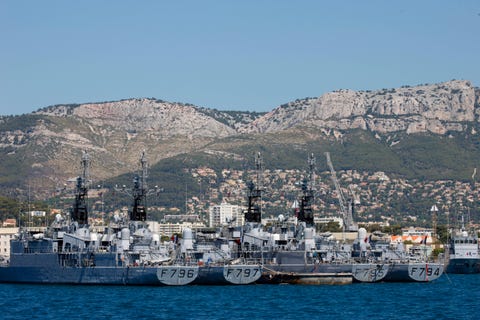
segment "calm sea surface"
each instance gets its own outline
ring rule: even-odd
[[[177,319],[358,319],[480,319],[480,275],[444,275],[439,279],[430,283],[399,283],[355,284],[338,286],[262,285],[236,286],[137,287],[105,286],[16,285],[0,284],[0,319]]]

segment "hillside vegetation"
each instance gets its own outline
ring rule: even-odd
[[[160,184],[164,191],[153,200],[152,204],[186,211],[193,197],[205,201],[209,196],[213,202],[222,201],[225,191],[223,186],[229,178],[222,170],[239,170],[241,174],[233,180],[251,180],[254,155],[259,152],[263,155],[264,169],[272,171],[298,170],[298,179],[304,174],[308,153],[316,154],[318,172],[328,172],[324,154],[329,151],[337,171],[373,174],[383,172],[392,179],[429,183],[439,181],[472,182],[473,169],[479,167],[480,151],[480,129],[478,116],[480,112],[480,91],[467,81],[453,80],[448,82],[373,91],[338,90],[315,98],[298,99],[284,104],[267,113],[226,111],[197,107],[189,104],[173,103],[153,98],[144,98],[84,104],[61,104],[40,109],[32,114],[0,117],[0,195],[27,199],[27,192],[34,199],[48,199],[69,180],[79,174],[81,153],[86,150],[92,159],[91,175],[94,185],[103,185],[112,188],[116,185],[130,185],[133,174],[138,170],[141,151],[146,150],[150,164],[149,179],[152,185]],[[388,210],[405,210],[422,201],[421,195],[409,193],[409,198],[388,199]],[[104,195],[117,205],[129,203],[128,197],[121,197],[117,194]],[[271,176],[271,188],[284,189],[284,181]],[[198,168],[210,168],[216,175],[205,177],[198,174]],[[325,203],[326,211],[336,201],[332,198]],[[413,208],[417,213],[425,208]]]

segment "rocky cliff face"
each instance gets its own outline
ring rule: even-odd
[[[132,133],[149,132],[158,137],[167,138],[175,136],[204,137],[217,138],[227,136],[235,133],[234,129],[200,112],[193,106],[175,103],[170,103],[159,100],[149,99],[130,99],[115,102],[95,103],[79,105],[70,112],[68,108],[64,106],[56,106],[52,108],[36,112],[40,114],[54,116],[68,116],[83,119],[88,122],[90,126],[100,128],[113,128],[117,131],[122,131]]]
[[[23,128],[25,130],[17,129],[23,122],[15,118],[3,118],[5,130],[0,131],[0,148],[4,150],[2,157],[13,158],[27,158],[30,168],[25,168],[29,176],[46,177],[60,181],[78,174],[78,165],[82,150],[88,151],[94,160],[96,169],[95,175],[98,180],[137,170],[139,166],[139,157],[143,149],[147,151],[149,161],[153,164],[162,159],[196,150],[216,139],[235,134],[236,130],[227,123],[222,123],[195,106],[176,103],[170,103],[153,99],[129,99],[122,101],[76,105],[59,105],[41,109],[29,116],[21,116],[29,119],[30,125]],[[222,118],[221,114],[214,113],[217,117]],[[40,185],[45,182],[31,182]],[[2,119],[0,119],[0,129],[2,124]]]
[[[409,134],[428,132],[442,135],[454,131],[461,132],[470,128],[474,134],[480,113],[480,90],[467,81],[450,81],[445,83],[369,91],[356,92],[351,90],[341,90],[325,94],[320,97],[297,100],[278,107],[266,114],[221,111],[177,103],[171,103],[154,99],[130,99],[121,101],[75,105],[60,105],[43,108],[32,114],[15,117],[0,117],[0,163],[19,166],[31,184],[45,185],[45,181],[39,182],[32,181],[33,177],[41,179],[60,181],[78,174],[77,164],[84,149],[90,152],[95,162],[97,179],[104,179],[138,169],[138,159],[143,149],[147,150],[150,164],[179,154],[204,150],[207,145],[221,146],[223,138],[248,134],[276,133],[286,130],[318,129],[319,135],[340,137],[351,129],[369,130],[380,136],[401,132]],[[4,177],[4,181],[16,181],[16,174],[0,167],[0,172]]]
[[[454,81],[444,83],[411,87],[406,86],[398,89],[385,89],[377,91],[356,92],[349,90],[341,90],[325,94],[320,97],[297,100],[281,106],[262,117],[243,127],[241,132],[250,133],[254,132],[258,133],[273,132],[300,126],[314,127],[337,130],[345,130],[358,128],[379,133],[385,133],[403,131],[410,134],[422,132],[431,132],[437,134],[444,134],[449,131],[461,131],[465,129],[465,123],[478,121],[476,107],[478,100],[475,89],[469,81]]]

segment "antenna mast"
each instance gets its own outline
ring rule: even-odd
[[[130,221],[146,221],[146,202],[147,184],[146,180],[148,175],[148,163],[146,158],[145,151],[143,151],[140,160],[141,167],[142,169],[140,178],[137,174],[134,178],[134,186],[132,190],[133,200],[133,207],[130,213]]]
[[[88,211],[87,206],[88,192],[90,180],[90,159],[88,154],[85,150],[83,153],[81,162],[82,170],[82,175],[76,178],[76,189],[75,200],[71,216],[73,221],[78,223],[80,227],[88,225]]]
[[[247,183],[248,190],[248,207],[246,212],[245,217],[246,222],[250,222],[261,223],[262,199],[263,185],[263,161],[260,153],[257,153],[255,158],[256,174],[257,186],[252,180]]]
[[[315,168],[316,160],[313,154],[310,154],[308,159],[309,171],[309,179],[304,179],[302,185],[302,189],[303,195],[300,202],[300,209],[299,213],[298,220],[305,222],[309,226],[315,225],[314,224],[313,210],[312,206],[314,201],[315,185]]]

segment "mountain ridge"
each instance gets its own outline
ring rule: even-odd
[[[152,165],[175,156],[198,152],[223,153],[234,153],[240,142],[248,149],[276,146],[292,151],[326,141],[331,145],[341,144],[358,130],[372,134],[379,141],[386,144],[381,148],[396,148],[408,153],[408,146],[402,150],[397,145],[418,135],[456,136],[464,135],[466,139],[474,139],[472,147],[478,138],[480,106],[480,90],[465,80],[454,80],[446,82],[371,91],[337,90],[315,98],[300,99],[281,105],[266,113],[215,110],[182,103],[174,103],[152,98],[136,98],[97,103],[55,105],[43,108],[25,116],[0,116],[0,159],[2,163],[0,185],[25,189],[27,185],[57,185],[79,173],[76,164],[83,149],[95,155],[96,176],[100,181],[138,170],[138,156],[142,150],[147,150]],[[349,166],[354,167],[355,163],[351,158]],[[296,141],[288,137],[298,137],[301,141]]]
[[[438,134],[443,134],[449,130],[460,131],[464,129],[461,123],[467,121],[478,121],[478,110],[479,100],[478,89],[474,88],[469,81],[461,80],[454,80],[433,85],[427,84],[414,87],[406,86],[395,89],[385,89],[374,91],[363,91],[341,90],[327,93],[317,98],[299,99],[276,108],[261,118],[254,120],[244,132],[257,132],[261,133],[281,130],[301,124],[335,130],[344,130],[356,128],[381,133],[404,131],[408,133],[430,132]]]

